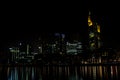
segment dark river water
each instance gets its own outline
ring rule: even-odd
[[[17,67],[0,67],[0,80],[120,80],[120,66],[114,65],[115,66],[108,65],[110,66],[49,66],[29,67],[31,66],[27,67],[23,66]]]

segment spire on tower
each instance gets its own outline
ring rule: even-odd
[[[89,10],[89,15],[90,17],[91,13]]]

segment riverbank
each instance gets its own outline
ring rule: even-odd
[[[24,63],[25,64],[21,63],[17,63],[13,64],[0,64],[0,66],[12,66],[10,67],[19,66],[102,66],[115,65],[120,65],[120,63],[97,63],[96,65],[96,63],[82,64],[36,64]]]

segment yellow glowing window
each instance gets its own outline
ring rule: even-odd
[[[91,45],[89,46],[94,47],[95,45],[95,43],[91,43]]]
[[[92,26],[93,24],[90,18],[90,15],[88,18],[88,26]]]
[[[101,26],[97,25],[97,32],[101,33],[100,32],[100,27]]]
[[[90,33],[89,36],[91,38],[95,36],[94,33]]]

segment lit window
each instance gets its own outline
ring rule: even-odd
[[[91,43],[91,47],[94,47],[95,45],[95,43]]]
[[[97,32],[101,33],[100,32],[100,25],[97,25]]]
[[[91,38],[95,36],[94,33],[90,33],[89,36]]]
[[[93,24],[90,18],[90,15],[88,18],[88,26],[92,26]]]

